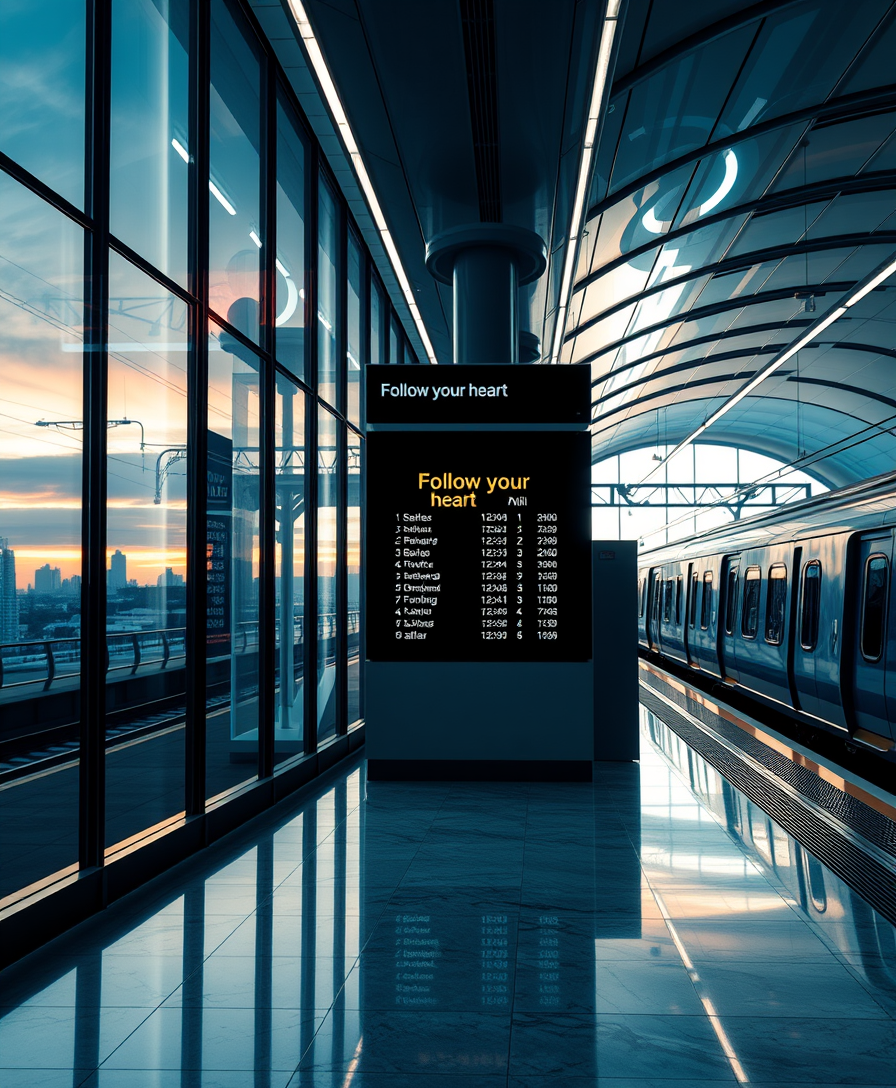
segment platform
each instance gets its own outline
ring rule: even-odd
[[[594,783],[366,783],[363,759],[340,771],[300,805],[279,809],[1,974],[0,1079],[6,1088],[23,1085],[242,1088],[248,1083],[335,1088],[531,1088],[550,1085],[667,1088],[671,1085],[892,1084],[896,1036],[896,941],[891,921],[871,905],[870,868],[890,865],[882,842],[824,816],[819,799],[801,804],[781,762],[777,783],[756,772],[766,792],[793,790],[778,821],[749,797],[756,783],[746,776],[738,789],[681,737],[698,703],[675,705],[666,682],[644,686],[641,763],[596,765]],[[879,832],[893,826],[885,791],[841,777],[842,793],[877,814]],[[839,871],[836,834],[867,859],[860,891]],[[781,825],[792,819],[805,826],[808,812],[823,834],[814,853]],[[794,754],[790,764],[837,790],[835,771]],[[733,779],[763,753],[728,751]],[[704,736],[723,724],[749,735],[726,714],[713,722],[704,699]],[[784,761],[783,742],[768,734],[766,748]]]

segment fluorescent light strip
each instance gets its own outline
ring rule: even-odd
[[[258,249],[262,249],[262,243],[260,238],[254,229],[249,231],[249,236]]]
[[[334,83],[303,6],[300,0],[289,0],[289,4],[310,61],[352,164],[393,269],[430,363],[437,364],[437,359],[413,292],[365,165],[362,158]]]
[[[232,204],[227,200],[218,188],[213,181],[209,180],[209,189],[212,194],[218,201],[228,214],[235,216],[236,214],[236,210]]]
[[[566,256],[564,266],[551,357],[551,363],[558,363],[566,324],[577,255],[579,234],[582,223],[590,178],[596,136],[609,69],[621,0],[610,0],[604,22],[595,73],[572,212],[569,226]]]
[[[689,446],[710,427],[753,391],[774,372],[843,315],[854,305],[896,272],[896,260],[891,260],[885,265],[872,272],[841,304],[818,321],[805,333],[761,370],[745,385],[728,399],[706,420],[687,437],[675,446],[672,451],[649,471],[638,484],[643,484],[680,452]]]

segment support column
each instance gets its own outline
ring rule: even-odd
[[[520,363],[519,288],[538,279],[546,269],[546,247],[539,235],[526,229],[506,224],[482,223],[447,229],[434,237],[427,247],[426,264],[429,271],[439,281],[454,286],[453,321],[454,363],[460,365],[483,364],[515,364]]]

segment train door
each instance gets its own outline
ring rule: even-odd
[[[728,556],[723,560],[722,571],[722,589],[723,599],[720,603],[720,621],[718,627],[719,661],[723,678],[734,682],[738,680],[736,647],[737,643],[737,617],[739,597],[739,574],[740,556]]]
[[[892,533],[860,538],[852,571],[854,603],[852,649],[852,703],[855,726],[879,735],[890,736],[887,683],[887,631],[892,579]],[[890,677],[890,698],[895,694],[896,678]]]
[[[818,698],[816,673],[818,652],[824,652],[825,647],[819,645],[820,631],[820,611],[823,570],[820,558],[810,558],[803,564],[800,574],[796,620],[792,634],[793,657],[792,674],[796,697],[795,708],[817,716],[822,716]]]

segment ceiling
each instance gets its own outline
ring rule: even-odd
[[[688,436],[752,376],[896,249],[896,0],[771,0],[749,5],[731,0],[625,0],[607,111],[600,132],[561,360],[592,367],[594,460],[658,441],[670,447]],[[525,292],[522,323],[540,336],[545,358],[552,342],[570,214],[605,4],[569,0],[307,0],[305,4],[393,234],[439,361],[450,362],[451,288],[436,283],[423,268],[425,244],[441,229],[490,219],[535,229],[549,242],[549,272]],[[706,442],[738,444],[804,465],[831,486],[891,469],[896,454],[896,285],[889,281],[871,293],[704,433]],[[331,123],[315,99],[286,0],[252,0],[256,14],[278,52],[374,251],[378,241]]]
[[[888,0],[865,0],[848,8],[841,0],[783,0],[747,5],[716,0],[674,5],[658,0],[630,0],[597,160],[562,355],[563,361],[592,366],[594,459],[648,444],[676,445],[690,434],[778,352],[790,344],[896,249],[896,6]],[[828,484],[844,484],[891,468],[896,451],[896,286],[891,279],[867,296],[703,433],[707,442],[739,444],[790,461],[798,459]]]

